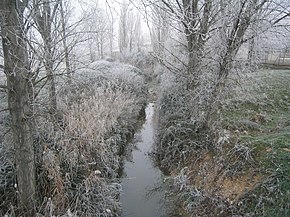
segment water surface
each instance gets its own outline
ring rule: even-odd
[[[151,150],[153,143],[154,130],[153,129],[153,118],[154,104],[150,102],[146,109],[146,120],[141,131],[134,137],[138,140],[133,144],[134,149],[131,154],[131,155],[125,163],[124,168],[124,177],[122,183],[123,191],[121,195],[121,201],[123,209],[122,217],[160,217],[164,214],[163,208],[161,204],[162,195],[160,193],[156,193],[150,196],[151,197],[146,197],[150,188],[154,187],[154,184],[157,183],[161,176],[161,172],[156,168],[154,168],[152,163],[147,153]]]

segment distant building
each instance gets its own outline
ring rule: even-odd
[[[270,50],[266,52],[265,51],[265,56],[264,63],[269,64],[285,66],[290,66],[290,47],[285,47],[287,48],[283,49]]]

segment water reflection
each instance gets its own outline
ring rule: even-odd
[[[121,196],[121,201],[123,209],[122,217],[160,217],[165,215],[164,207],[162,204],[162,200],[164,197],[162,191],[157,191],[153,187],[162,180],[162,175],[159,169],[154,167],[147,153],[152,149],[154,132],[152,124],[153,110],[154,104],[150,103],[146,109],[146,120],[141,131],[137,134],[133,143],[129,147],[126,154],[126,160],[124,166],[124,170],[122,184],[123,190]]]

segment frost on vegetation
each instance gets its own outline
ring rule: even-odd
[[[177,197],[175,193],[175,196],[171,199],[176,200],[180,200],[176,203],[179,204],[181,200],[182,201],[182,205],[184,209],[188,212],[192,212],[195,207],[205,200],[205,196],[203,192],[199,189],[198,188],[191,185],[189,179],[189,174],[190,170],[186,167],[185,167],[180,170],[178,174],[173,177],[172,176],[173,182],[173,187],[174,191],[177,193]]]
[[[96,162],[97,165],[101,165],[105,172],[111,175],[116,176],[112,174],[118,165],[118,160],[116,157],[120,147],[116,146],[119,141],[117,137],[108,137],[112,130],[119,127],[120,122],[119,118],[125,113],[129,116],[131,114],[126,112],[134,112],[131,107],[136,103],[134,95],[127,93],[126,95],[119,90],[115,91],[111,90],[107,90],[106,92],[96,92],[94,96],[85,97],[77,103],[71,105],[69,110],[63,114],[66,125],[63,136],[60,139],[61,146],[64,154],[64,158],[67,158],[72,165],[70,166],[74,166],[78,163],[75,157],[80,150],[84,159],[91,158],[93,162],[95,157],[102,162]],[[75,142],[72,138],[76,138]],[[93,152],[95,156],[91,156]]]
[[[9,133],[4,136],[4,132],[7,132],[7,127],[2,126],[1,129],[0,136],[3,138],[0,138],[0,202],[1,200],[0,209],[0,216],[4,216],[5,212],[4,210],[11,204],[11,199],[14,198],[15,194],[17,191],[17,186],[15,183],[16,176],[15,175],[15,169],[13,161],[13,149],[8,145],[10,140],[11,143],[11,136]]]
[[[188,169],[187,167],[183,168],[182,168],[178,175],[174,177],[174,186],[178,188],[179,190],[180,191],[185,190],[187,188],[188,184],[188,177],[186,173]]]
[[[97,79],[108,80],[115,83],[125,83],[128,89],[129,88],[133,88],[135,92],[137,90],[140,92],[144,91],[145,80],[144,75],[141,70],[133,66],[125,64],[115,62],[111,62],[103,60],[101,60],[92,63],[82,69],[78,71],[76,75],[79,80],[87,80],[92,81],[92,79]]]
[[[120,210],[120,206],[118,202],[118,197],[120,190],[117,185],[110,183],[118,177],[118,171],[120,164],[120,151],[126,140],[126,132],[132,133],[144,101],[137,97],[138,93],[130,92],[120,86],[111,85],[108,80],[95,89],[85,87],[80,95],[72,96],[75,100],[71,100],[65,95],[61,104],[64,128],[59,132],[54,133],[54,138],[50,138],[57,149],[50,144],[44,152],[44,168],[54,188],[58,189],[55,194],[53,200],[57,204],[66,203],[70,202],[71,211],[75,213],[79,216],[115,216]],[[46,125],[39,127],[44,130]]]
[[[254,161],[252,155],[252,151],[254,151],[250,148],[249,148],[247,144],[237,143],[239,144],[235,144],[233,148],[233,153],[234,153],[238,154],[241,158],[247,162],[252,162]]]
[[[251,82],[257,82],[247,78],[254,76],[254,73],[245,75],[239,75],[240,71],[232,74],[225,87],[223,94],[220,94],[211,101],[215,80],[214,71],[214,67],[208,69],[200,75],[198,82],[194,88],[187,88],[194,84],[188,83],[188,80],[170,73],[165,70],[163,75],[160,76],[160,86],[159,97],[156,105],[157,129],[157,133],[154,153],[160,166],[165,169],[173,172],[180,171],[174,178],[174,189],[179,200],[183,202],[182,206],[186,211],[191,212],[195,209],[208,205],[207,203],[222,207],[226,206],[222,199],[208,194],[202,186],[194,187],[194,168],[190,177],[188,176],[191,170],[184,170],[185,166],[197,165],[196,171],[209,169],[211,164],[220,163],[222,170],[220,175],[231,177],[242,172],[253,163],[252,151],[247,144],[236,142],[234,136],[231,131],[223,128],[221,116],[222,109],[226,106],[233,106],[233,96],[239,94],[242,99],[248,98],[242,94],[244,83],[249,84],[244,88],[251,92],[252,88]],[[198,168],[198,162],[204,155],[204,153],[213,153],[222,156],[223,160],[219,162],[214,158],[209,157],[204,168]],[[210,118],[210,125],[204,125],[207,109],[211,106],[214,108]],[[236,145],[231,145],[234,141]],[[204,174],[210,176],[214,174]]]
[[[161,166],[167,169],[176,167],[180,167],[186,158],[191,155],[202,149],[207,149],[211,147],[211,139],[209,133],[202,130],[202,117],[203,113],[199,102],[201,98],[193,92],[187,90],[186,81],[177,79],[175,76],[166,73],[161,76],[161,89],[159,92],[159,96],[156,107],[157,127],[158,132],[157,133],[155,149],[154,151]]]
[[[233,82],[231,86],[231,90],[228,95],[225,99],[224,103],[228,105],[233,105],[238,106],[238,103],[248,103],[255,104],[263,106],[267,104],[264,103],[269,103],[269,96],[265,92],[266,89],[270,89],[271,87],[268,82],[270,80],[275,83],[275,78],[278,72],[269,71],[264,69],[263,72],[259,71],[256,71],[248,73],[240,73],[232,78]],[[280,76],[285,76],[284,74]],[[276,75],[273,75],[274,72]]]
[[[147,51],[142,49],[143,50],[136,51],[138,50],[130,51],[131,52],[126,51],[123,54],[120,61],[128,63],[136,67],[144,69],[151,66],[153,63],[153,58],[152,54]]]
[[[83,70],[75,75],[70,85],[58,83],[58,107],[59,111],[56,124],[43,112],[44,108],[37,108],[40,115],[36,117],[35,151],[37,164],[37,189],[42,198],[40,198],[42,204],[38,209],[38,216],[92,216],[109,217],[118,216],[120,209],[119,198],[121,190],[117,180],[122,158],[121,154],[127,141],[133,134],[140,115],[140,111],[144,109],[146,98],[146,89],[142,72],[133,67],[121,64],[102,61],[91,65],[91,71]],[[14,171],[12,159],[1,143],[0,150],[0,193],[8,198],[1,197],[1,201],[9,201],[3,209],[4,213],[0,212],[0,215],[9,215],[14,211],[6,208],[15,195],[14,182]],[[47,97],[40,97],[36,104],[46,104]]]
[[[227,130],[223,130],[223,131],[218,133],[218,135],[219,133],[218,138],[216,142],[216,146],[220,149],[222,149],[222,146],[225,144],[229,144],[230,142],[231,136],[231,132]]]
[[[0,183],[0,187],[1,191],[3,188],[14,186],[13,182],[14,174],[14,168],[13,164],[10,159],[11,155],[11,149],[10,151],[5,147],[3,143],[0,143]]]

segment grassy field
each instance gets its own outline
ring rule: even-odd
[[[241,86],[246,87],[236,91],[235,97],[231,99],[228,107],[224,110],[223,114],[224,126],[226,126],[232,136],[238,144],[244,144],[248,151],[248,159],[244,159],[250,161],[250,167],[241,169],[244,173],[255,171],[257,178],[253,187],[239,198],[238,203],[243,203],[246,212],[250,213],[254,216],[290,216],[290,198],[290,90],[289,86],[290,80],[290,70],[264,70],[251,75],[244,81],[242,81]],[[240,152],[244,151],[241,148]]]
[[[272,216],[283,217],[290,216],[290,115],[290,70],[262,70],[258,72],[245,74],[240,76],[239,83],[224,100],[220,109],[217,113],[217,122],[212,133],[213,141],[208,143],[208,147],[194,148],[189,148],[182,164],[171,171],[172,183],[174,194],[174,203],[179,205],[173,210],[184,216],[210,216],[214,217],[243,216]],[[190,135],[190,141],[195,141],[196,138]]]

